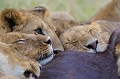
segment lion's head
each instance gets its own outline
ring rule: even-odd
[[[42,35],[28,34],[16,32],[12,32],[10,33],[6,33],[1,36],[0,37],[0,41],[5,43],[8,44],[13,44],[14,46],[19,52],[20,53],[23,55],[33,59],[35,59],[41,63],[43,65],[47,63],[52,60],[53,56],[53,50],[51,42],[52,44],[52,42],[50,37]]]
[[[27,33],[32,34],[30,33],[35,34],[46,35],[51,37],[53,41],[52,44],[55,52],[63,51],[64,50],[62,45],[59,40],[56,34],[55,33],[56,30],[55,29],[53,25],[49,19],[45,17],[41,14],[31,10],[29,11],[26,10],[25,12],[24,10],[18,11],[14,9],[7,9],[3,10],[0,14],[0,35],[1,35],[7,32],[20,32]],[[47,14],[46,15],[47,17]]]
[[[98,52],[103,52],[105,49],[106,51],[107,45],[102,38],[103,37],[101,32],[101,28],[95,26],[98,26],[97,23],[94,23],[90,25],[84,25],[72,27],[68,29],[60,35],[60,40],[63,45],[65,50],[78,50],[82,51],[95,53]]]

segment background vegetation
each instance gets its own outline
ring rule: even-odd
[[[40,6],[38,5],[44,6],[52,12],[61,11],[65,11],[71,14],[75,19],[75,20],[80,21],[86,21],[90,19],[98,10],[110,2],[112,0],[0,0],[0,11],[6,8],[10,8],[21,9],[31,9],[35,7],[36,6]]]

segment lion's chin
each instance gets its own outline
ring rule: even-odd
[[[54,54],[50,54],[50,55],[44,58],[37,60],[42,66],[43,66],[52,60],[54,56]]]

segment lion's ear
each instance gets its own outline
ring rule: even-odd
[[[50,11],[44,7],[42,6],[38,6],[34,8],[33,11],[40,13],[42,16],[49,18],[50,16]]]
[[[47,17],[50,17],[50,13],[51,14],[49,10],[48,9],[45,13],[46,18]]]
[[[96,32],[101,32],[102,31],[101,27],[98,23],[94,22],[93,21],[90,25],[90,26],[92,29],[98,31]]]
[[[13,31],[15,26],[19,26],[19,25],[23,24],[24,21],[23,18],[22,14],[17,11],[18,10],[12,9],[7,9],[3,10],[0,14],[0,20],[3,26],[6,26],[4,27],[11,29],[9,30]]]

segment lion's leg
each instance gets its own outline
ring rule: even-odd
[[[120,56],[120,44],[117,44],[115,48],[115,54],[116,56]]]
[[[117,62],[118,69],[118,73],[120,76],[120,44],[117,44],[115,50],[115,55],[118,57]]]

